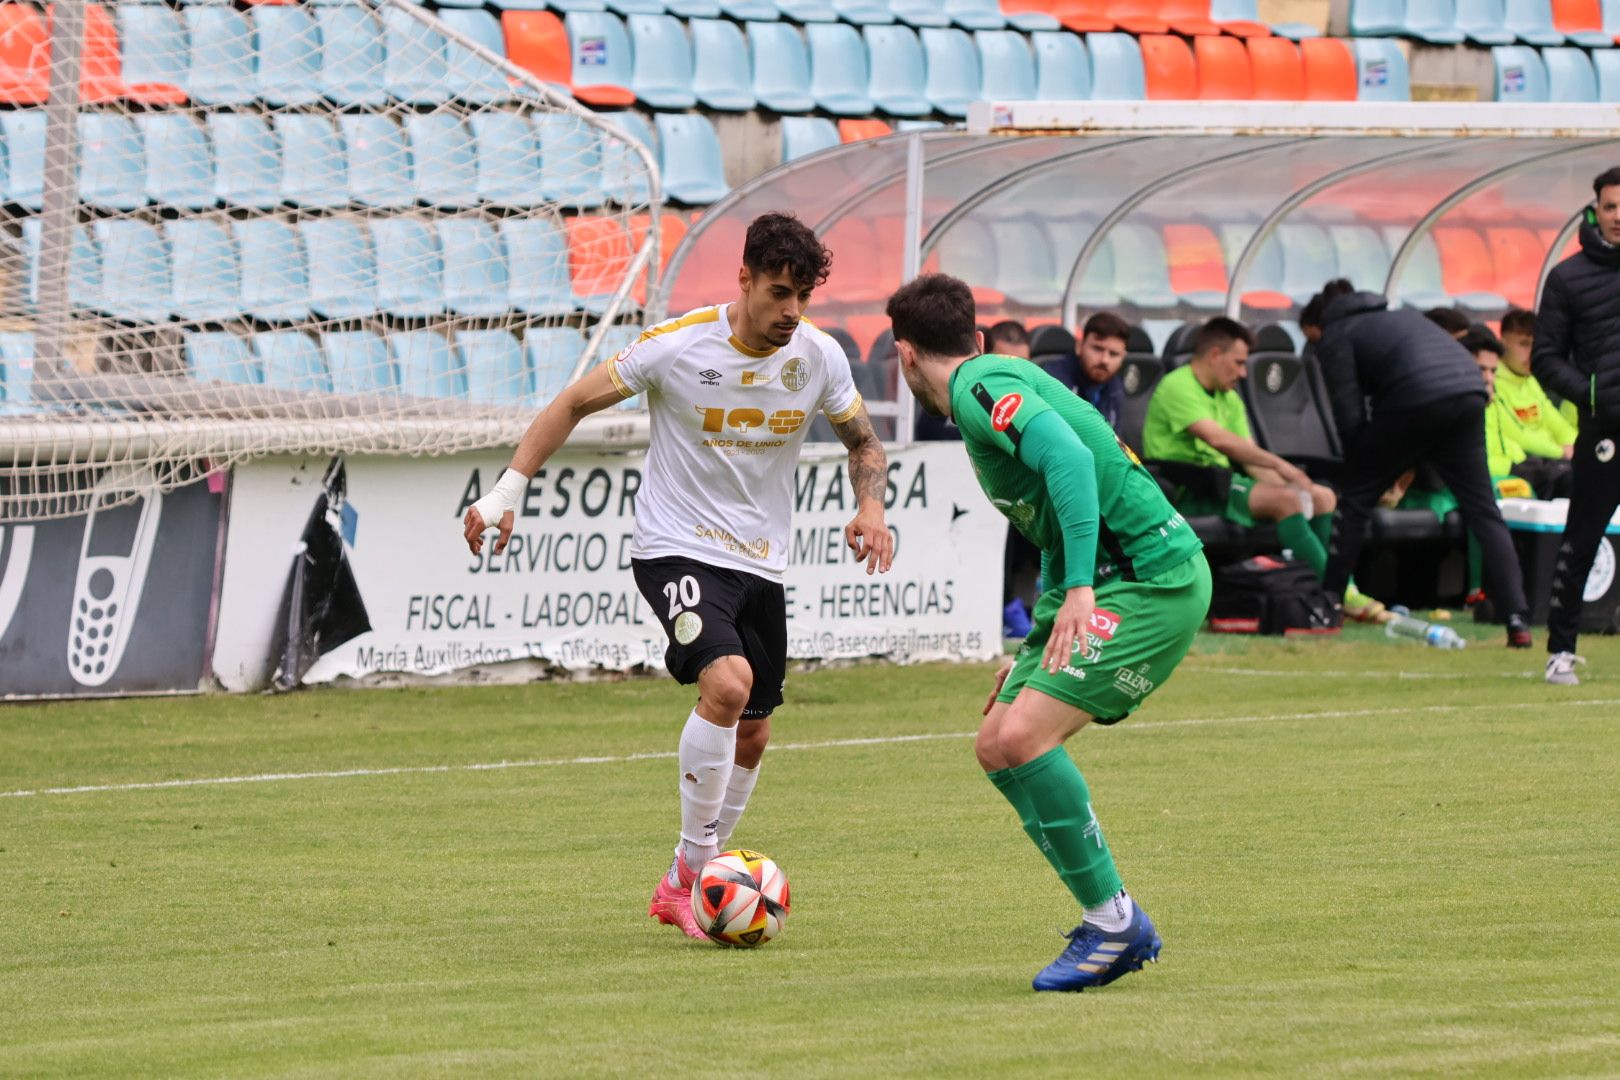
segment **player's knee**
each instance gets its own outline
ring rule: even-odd
[[[980,765],[986,772],[993,772],[1007,767],[1007,762],[1001,751],[999,726],[986,722],[979,730],[974,746],[975,754]]]
[[[752,673],[746,661],[739,657],[722,657],[704,670],[699,679],[700,693],[705,702],[722,714],[724,719],[734,719],[740,717],[751,695],[752,685]]]
[[[1332,513],[1337,507],[1337,495],[1332,489],[1318,485],[1312,485],[1312,496],[1315,514]]]
[[[1004,718],[999,730],[998,747],[1000,757],[1006,767],[1022,764],[1039,756],[1048,748],[1044,744],[1047,740],[1044,732],[1029,724],[1021,713],[1012,710]]]

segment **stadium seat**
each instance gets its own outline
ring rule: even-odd
[[[1003,0],[1002,9],[1012,19],[1021,19],[1030,14],[1051,16],[1058,21],[1059,27],[1076,33],[1109,32],[1116,29],[1116,23],[1107,14],[1105,0]]]
[[[1299,47],[1293,41],[1279,37],[1250,38],[1246,43],[1248,49],[1253,81],[1253,97],[1257,100],[1305,100],[1305,83],[1304,68]]]
[[[601,314],[622,282],[633,254],[629,234],[615,219],[583,216],[567,220],[565,224],[568,240],[568,264],[571,286],[578,307],[594,314]]]
[[[1166,372],[1163,362],[1151,353],[1131,350],[1122,363],[1119,376],[1124,395],[1116,431],[1120,439],[1135,452],[1140,453],[1142,449],[1142,436],[1148,407],[1157,384]]]
[[[189,42],[189,59],[187,79],[184,88],[195,102],[210,105],[244,105],[254,101],[256,85],[253,30],[245,15],[228,7],[185,7],[182,14]]]
[[[531,118],[541,155],[541,177],[540,194],[542,199],[586,208],[598,206],[603,201],[600,139],[596,129],[574,115],[562,113],[541,113]]]
[[[478,170],[474,143],[470,131],[453,112],[437,112],[425,114],[407,114],[404,121],[411,171],[411,190],[417,202],[436,207],[466,207],[476,205],[478,198]]]
[[[1334,225],[1329,227],[1329,235],[1334,247],[1339,276],[1346,278],[1359,289],[1381,293],[1390,268],[1390,255],[1378,233],[1368,226],[1356,225]]]
[[[330,393],[333,389],[320,348],[309,335],[296,331],[274,331],[252,334],[252,344],[262,372],[262,382],[264,387],[297,392]]]
[[[150,202],[191,209],[212,207],[216,202],[208,136],[204,128],[189,116],[178,112],[155,111],[135,114],[133,118],[144,147],[145,175],[144,192]]]
[[[1530,103],[1549,101],[1548,74],[1541,55],[1536,49],[1525,46],[1498,46],[1492,48],[1491,53],[1495,71],[1495,100],[1503,102]]]
[[[1466,35],[1456,27],[1456,14],[1454,0],[1407,0],[1405,16],[1406,23],[1405,34],[1431,44],[1440,45],[1452,45],[1461,43]]]
[[[512,334],[504,330],[460,330],[455,333],[456,347],[465,376],[467,400],[479,403],[511,406],[528,404],[532,397],[532,384],[521,344]]]
[[[1060,303],[1067,275],[1065,266],[1064,281],[1059,281],[1049,233],[1037,218],[1025,218],[1000,221],[990,225],[996,252],[996,273],[993,286],[1011,302],[1030,307],[1054,307]]]
[[[1152,12],[1155,16],[1165,21],[1170,32],[1190,37],[1219,35],[1223,32],[1211,19],[1209,13],[1209,0],[1162,0]],[[1261,33],[1266,34],[1262,27]]]
[[[1359,75],[1355,56],[1345,41],[1329,38],[1300,40],[1299,45],[1304,75],[1304,100],[1357,101],[1359,90]]]
[[[525,206],[540,201],[541,173],[540,146],[532,127],[523,115],[514,112],[493,111],[475,113],[468,118],[474,140],[477,174],[475,191],[480,201],[510,206]]]
[[[114,318],[137,322],[156,322],[166,320],[171,313],[168,257],[158,231],[146,222],[127,219],[102,219],[92,223],[92,233],[101,257],[100,288],[100,307]]]
[[[682,23],[670,15],[631,15],[627,22],[634,60],[630,86],[641,101],[655,109],[684,109],[693,107],[698,102],[693,87],[693,49]]]
[[[1504,0],[1456,0],[1455,26],[1469,41],[1482,46],[1507,45],[1514,43],[1515,37],[1512,32],[1504,29],[1505,15]]]
[[[321,333],[321,346],[335,393],[346,395],[377,393],[393,389],[397,385],[394,368],[386,340],[370,330],[347,330]]]
[[[965,117],[968,104],[981,98],[982,77],[979,55],[971,38],[962,30],[954,28],[925,28],[918,32],[923,49],[925,77],[924,92],[933,109],[952,117]],[[1019,48],[1023,49],[1022,39],[1014,34]]]
[[[0,110],[0,143],[4,144],[6,164],[4,172],[4,201],[37,211],[42,207],[43,187],[43,165],[45,145],[46,119],[44,110]]]
[[[116,8],[117,31],[121,44],[122,73],[133,95],[146,98],[159,86],[176,104],[185,102],[185,93],[181,88],[188,79],[188,43],[179,15],[170,8],[154,5],[119,4]],[[0,58],[7,51],[0,45]],[[0,100],[10,100],[1,92]],[[21,5],[6,4],[7,9]]]
[[[1029,46],[1023,35],[1013,31],[978,31],[974,36],[978,57],[978,67],[981,73],[981,84],[974,98],[988,100],[1032,100],[1036,98],[1036,70]]]
[[[139,131],[128,117],[109,112],[79,112],[78,129],[80,142],[79,197],[86,203],[97,208],[127,210],[146,205],[145,154]]]
[[[1263,448],[1290,461],[1333,462],[1340,458],[1339,449],[1329,437],[1328,403],[1317,395],[1317,387],[1305,363],[1292,353],[1257,349],[1248,364],[1242,387],[1255,437]]]
[[[1201,310],[1215,311],[1222,307],[1228,290],[1226,263],[1220,241],[1208,226],[1200,224],[1166,224],[1162,231],[1164,240],[1170,288],[1183,302]]]
[[[225,226],[219,221],[200,218],[184,218],[167,222],[164,229],[168,243],[171,273],[171,309],[181,320],[189,322],[211,322],[237,317],[243,309],[237,255]]]
[[[820,108],[839,116],[867,116],[873,111],[867,50],[859,34],[854,27],[841,23],[807,25],[804,29],[809,49],[812,95]]]
[[[361,5],[337,7],[317,7],[314,16],[320,33],[320,65],[317,84],[322,96],[340,106],[378,107],[387,103],[388,95],[384,82],[384,38],[382,28],[376,17]]]
[[[659,229],[659,266],[662,271],[688,231],[687,222],[678,214],[667,211],[661,215]],[[638,250],[645,240],[650,220],[649,214],[635,214],[630,218],[629,225],[632,248]],[[644,303],[643,288],[644,283],[638,282],[636,295],[638,303]]]
[[[1122,31],[1138,35],[1151,34],[1161,35],[1170,32],[1169,23],[1159,14],[1161,7],[1160,0],[1105,0],[1106,13]]]
[[[1351,0],[1349,15],[1349,26],[1351,37],[1389,37],[1403,35],[1406,31],[1406,0]]]
[[[869,90],[873,102],[879,110],[897,116],[924,116],[932,110],[925,89],[926,70],[922,46],[915,32],[904,26],[868,25],[861,30],[868,50],[870,75]]]
[[[1305,23],[1269,24],[1260,20],[1256,0],[1210,0],[1210,18],[1223,32],[1245,38],[1264,37],[1276,34],[1296,41],[1319,36],[1321,31],[1317,26]]]
[[[69,268],[69,295],[71,304],[76,308],[97,309],[102,308],[101,293],[102,268],[101,255],[91,234],[84,226],[75,226]],[[41,225],[39,216],[30,216],[21,222],[25,258],[27,266],[27,303],[30,308],[38,308],[38,284]]]
[[[1339,276],[1336,251],[1328,234],[1319,226],[1308,224],[1282,224],[1275,233],[1283,251],[1283,275],[1282,290],[1296,304],[1303,306],[1328,281]]]
[[[927,27],[942,28],[952,26],[952,20],[945,10],[944,0],[890,0],[888,8],[899,22],[915,29]]]
[[[44,105],[49,97],[49,39],[44,20],[33,6],[20,3],[0,3],[0,103],[11,105]]]
[[[466,393],[466,374],[444,335],[435,331],[422,330],[391,334],[388,342],[398,379],[398,388],[402,394],[420,397],[446,399],[463,398]]]
[[[310,307],[319,317],[339,319],[371,316],[377,309],[377,265],[366,231],[356,217],[341,216],[299,221],[297,225],[305,253],[309,279]]]
[[[782,151],[781,161],[788,162],[840,144],[841,140],[839,129],[831,120],[825,118],[802,116],[785,116],[781,119]]]
[[[401,9],[384,6],[381,13],[385,39],[384,85],[389,96],[399,102],[421,105],[437,105],[449,100],[447,41],[437,29],[420,21]]]
[[[716,201],[730,191],[724,176],[721,146],[713,125],[706,117],[696,114],[660,114],[655,119],[661,151],[661,165],[666,198],[698,206]]]
[[[1015,20],[1004,12],[995,0],[945,0],[945,10],[955,25],[966,30],[1002,30]],[[1036,13],[1024,13],[1017,20],[1019,30],[1056,30],[1060,25],[1053,16]]]
[[[1439,252],[1432,235],[1422,235],[1413,246],[1397,282],[1399,300],[1404,304],[1421,308],[1437,306],[1449,306],[1455,301],[1445,290]],[[1399,251],[1406,238],[1408,229],[1397,226],[1385,226],[1382,230],[1387,247],[1392,254]]]
[[[752,89],[761,107],[785,114],[808,113],[816,106],[811,87],[809,51],[799,30],[783,22],[748,23],[747,34],[753,80]]]
[[[569,274],[568,240],[558,222],[549,217],[503,219],[497,225],[506,259],[508,282],[507,307],[530,315],[541,316],[567,315],[576,310]]]
[[[1519,42],[1529,45],[1544,46],[1563,45],[1566,37],[1553,26],[1550,0],[1505,0],[1503,29],[1513,33]]]
[[[633,205],[648,202],[650,195],[649,171],[642,158],[631,145],[617,139],[604,136],[601,140],[601,165],[602,189],[606,198],[622,205]],[[655,164],[657,159],[656,141],[648,124],[639,113],[627,111],[600,114],[602,118],[616,124],[636,143],[650,150]]]
[[[412,189],[411,153],[403,130],[390,116],[371,113],[344,113],[337,116],[346,154],[348,201],[376,207],[397,208],[411,205],[415,200]]]
[[[1078,35],[1065,31],[1032,33],[1029,40],[1033,47],[1035,66],[1035,99],[1044,101],[1067,100],[1085,100],[1091,96],[1091,62],[1083,41]]]
[[[556,397],[567,384],[585,343],[579,332],[571,327],[531,327],[524,333],[524,351],[533,381],[533,396],[528,403],[536,407],[543,407]]]
[[[838,12],[828,0],[777,0],[777,8],[782,18],[804,24],[837,22],[839,18]]]
[[[213,194],[216,199],[237,206],[265,209],[273,208],[281,202],[279,179],[281,173],[280,154],[276,137],[264,117],[248,113],[209,111],[204,118],[213,155]]]
[[[310,105],[320,100],[319,76],[322,56],[315,21],[307,10],[297,7],[262,4],[249,13],[258,44],[256,66],[256,95],[270,105]]]
[[[123,80],[117,25],[100,4],[88,3],[84,5],[83,39],[81,49],[80,104],[110,103],[121,99],[142,100],[152,104],[177,104],[186,101],[185,94],[174,87],[146,88],[154,93],[149,99],[139,98]],[[47,8],[47,33],[53,25],[54,5]]]
[[[377,277],[377,306],[380,312],[406,318],[435,316],[444,310],[443,262],[433,230],[422,219],[400,216],[375,219],[369,223],[375,260],[379,270]]]
[[[568,14],[565,23],[571,60],[570,84],[576,97],[587,104],[601,106],[627,106],[634,102],[636,93],[632,90],[634,57],[631,41],[622,22],[615,16],[603,13],[573,11]],[[513,46],[511,30],[507,35],[509,55]],[[541,41],[548,49],[552,46],[548,36]]]
[[[1498,289],[1493,258],[1482,235],[1471,227],[1440,226],[1433,229],[1432,236],[1440,258],[1443,286],[1446,294],[1465,306],[1478,310],[1496,310],[1507,306]]]
[[[1620,50],[1600,50],[1593,53],[1593,61],[1598,89],[1598,101],[1606,103],[1620,103]]]
[[[1248,100],[1254,97],[1254,83],[1249,53],[1241,40],[1230,37],[1201,36],[1193,40],[1193,52],[1197,64],[1198,98],[1205,100]]]
[[[1120,33],[1091,33],[1086,35],[1086,42],[1091,56],[1092,98],[1098,100],[1141,100],[1147,98],[1145,68],[1142,50],[1132,35]]]
[[[487,104],[513,98],[513,86],[503,71],[447,36],[446,45],[446,88],[453,99],[477,104]],[[449,29],[463,35],[498,56],[504,56],[505,46],[500,25],[491,13],[481,10],[442,9],[436,13]]]
[[[719,0],[719,6],[726,17],[737,22],[758,21],[773,21],[781,16],[774,0]]]
[[[895,23],[896,19],[893,13],[882,0],[830,0],[839,17],[843,22],[857,26],[888,25]]]
[[[723,20],[695,19],[688,22],[691,31],[694,63],[692,87],[700,103],[711,109],[722,111],[748,111],[758,103],[753,88],[753,74],[747,45],[736,23]]]
[[[1398,44],[1391,40],[1358,39],[1353,44],[1358,74],[1358,101],[1410,101],[1410,92],[1407,63],[1405,55]]]
[[[310,311],[310,287],[309,276],[299,238],[292,226],[279,218],[263,217],[234,221],[233,229],[240,257],[242,310],[255,318],[267,321],[295,321],[307,318]]]
[[[1529,309],[1533,308],[1546,246],[1531,229],[1522,227],[1488,227],[1486,231],[1486,239],[1491,255],[1496,289],[1512,304]]]
[[[205,332],[185,330],[182,334],[182,348],[188,374],[198,382],[223,382],[239,384],[253,384],[259,382],[260,375],[257,363],[247,340],[233,333],[220,331]]]
[[[1122,300],[1144,309],[1159,309],[1174,308],[1178,299],[1170,285],[1167,256],[1161,235],[1154,229],[1144,224],[1117,224],[1109,234],[1114,259],[1114,283]]]
[[[573,60],[568,33],[560,17],[548,11],[508,11],[501,13],[501,26],[506,56],[512,63],[565,92],[574,93],[583,101],[601,98],[596,104],[627,104],[634,101],[634,94],[624,87],[608,87],[601,94],[587,90],[583,97],[573,89]]]
[[[1146,97],[1151,100],[1185,100],[1198,98],[1198,70],[1194,56],[1186,41],[1173,35],[1146,34],[1139,37],[1144,73]]]
[[[667,10],[662,0],[606,0],[606,6],[608,10],[625,17],[635,14],[664,14]]]
[[[444,303],[455,314],[482,317],[498,316],[508,311],[507,298],[509,287],[505,260],[500,240],[491,224],[479,218],[440,219],[436,224],[443,275]]]
[[[684,19],[701,18],[714,18],[721,15],[721,5],[715,0],[664,0],[664,7],[671,14]]]
[[[878,138],[894,133],[888,122],[874,118],[865,120],[849,119],[842,119],[837,122],[837,129],[840,143],[850,143],[874,138]]]
[[[1548,101],[1556,103],[1594,103],[1599,100],[1596,75],[1588,53],[1583,49],[1571,47],[1557,47],[1543,50],[1542,57],[1546,67],[1548,82]]]

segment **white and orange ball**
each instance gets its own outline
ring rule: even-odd
[[[758,947],[780,934],[790,910],[789,885],[786,876],[772,859],[756,851],[737,849],[722,853],[701,867],[691,892],[691,906],[698,925],[717,943],[741,947]]]

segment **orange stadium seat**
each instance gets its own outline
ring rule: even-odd
[[[49,40],[44,22],[33,7],[18,3],[0,4],[0,103],[19,105],[37,105],[46,103],[49,91]]]
[[[575,217],[564,222],[568,238],[570,275],[575,295],[582,298],[609,296],[615,291],[628,268],[633,252],[629,232],[614,219],[602,217]]]
[[[1180,297],[1198,293],[1226,293],[1229,286],[1224,255],[1219,239],[1209,227],[1199,224],[1173,224],[1162,227],[1171,289]]]
[[[1250,100],[1254,95],[1249,54],[1241,40],[1229,37],[1196,37],[1193,43],[1198,79],[1198,98],[1205,100]]]
[[[1527,308],[1533,305],[1541,266],[1551,240],[1543,241],[1532,230],[1522,227],[1488,227],[1486,232],[1498,289],[1512,304]]]
[[[1499,293],[1492,257],[1483,238],[1473,228],[1459,227],[1438,227],[1433,230],[1433,237],[1440,256],[1443,287],[1446,293],[1454,297],[1474,293]]]
[[[1110,32],[1117,29],[1117,24],[1107,11],[1107,0],[1022,0],[1041,4],[1040,9],[1056,17],[1065,28],[1077,33],[1100,32]],[[1004,4],[1004,10],[1014,10]],[[1021,0],[1010,0],[1015,3]]]
[[[188,100],[185,92],[178,86],[160,83],[125,84],[122,72],[122,58],[117,27],[107,10],[100,5],[94,3],[85,5],[85,17],[81,85],[81,97],[86,101],[103,101],[124,98],[149,105],[184,104]]]
[[[580,101],[599,106],[630,106],[636,101],[635,94],[626,87],[606,85],[575,87],[572,80],[572,52],[565,25],[557,15],[547,11],[507,10],[500,15],[508,59],[547,82],[568,88]]]
[[[1106,13],[1120,29],[1133,34],[1166,34],[1170,28],[1168,22],[1159,15],[1160,0],[1107,0]]]
[[[661,272],[667,266],[671,256],[688,230],[687,222],[677,213],[665,211],[660,220],[659,253],[659,267]],[[629,224],[632,252],[639,248],[645,237],[650,221],[650,214],[636,214],[631,217]],[[637,303],[646,303],[645,276],[638,278],[634,293]]]
[[[880,119],[846,119],[838,120],[838,129],[841,143],[850,143],[868,139],[881,137],[892,133],[892,127],[886,122]]]
[[[1203,36],[1220,35],[1222,31],[1211,19],[1209,0],[1163,0],[1157,11],[1158,16],[1166,20],[1173,32],[1188,36]]]
[[[1250,38],[1246,43],[1248,48],[1253,79],[1253,97],[1257,100],[1303,100],[1305,96],[1305,82],[1304,67],[1299,48],[1294,42],[1282,37]]]
[[[1304,100],[1351,101],[1357,100],[1359,83],[1355,59],[1348,45],[1342,39],[1317,38],[1301,40],[1300,45],[1304,74]]]
[[[1557,31],[1573,39],[1570,44],[1581,45],[1596,45],[1595,35],[1602,35],[1604,24],[1600,0],[1551,0],[1552,21]],[[1602,43],[1613,44],[1613,38]]]
[[[1198,69],[1193,53],[1184,40],[1171,35],[1147,34],[1138,38],[1143,60],[1146,96],[1150,100],[1189,100],[1198,98]]]

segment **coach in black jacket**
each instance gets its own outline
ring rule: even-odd
[[[1346,455],[1346,469],[1322,584],[1333,597],[1341,596],[1356,563],[1369,515],[1381,495],[1407,470],[1425,461],[1432,465],[1455,496],[1465,523],[1481,545],[1486,588],[1499,610],[1508,616],[1508,645],[1527,648],[1531,643],[1521,574],[1508,531],[1496,504],[1485,456],[1484,410],[1489,399],[1473,358],[1455,339],[1415,309],[1389,310],[1383,296],[1354,290],[1347,281],[1330,281],[1301,314],[1301,329],[1314,344]]]
[[[1558,264],[1548,275],[1536,320],[1531,370],[1545,388],[1576,404],[1580,419],[1573,460],[1571,501],[1556,565],[1549,609],[1547,682],[1575,685],[1574,652],[1584,587],[1606,526],[1620,503],[1620,374],[1620,208],[1620,167],[1605,172],[1594,179],[1595,204],[1587,209],[1579,231],[1581,251]]]

